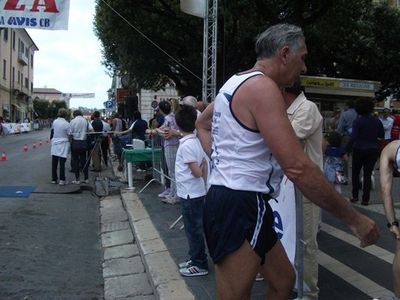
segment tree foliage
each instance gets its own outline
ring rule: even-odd
[[[290,0],[286,1],[270,0],[220,0],[218,16],[218,38],[217,83],[218,87],[230,76],[239,71],[251,68],[255,61],[254,44],[257,33],[261,32],[271,25],[280,22],[287,22],[300,25],[305,31],[309,53],[307,63],[309,75],[323,74],[333,77],[351,78],[382,81],[384,88],[397,86],[400,81],[400,56],[396,47],[400,42],[400,16],[398,11],[383,5],[373,4],[371,0]],[[104,63],[110,71],[129,75],[133,84],[141,88],[159,89],[172,80],[181,94],[201,95],[203,32],[203,20],[183,13],[179,8],[179,0],[134,0],[130,1],[118,0],[97,0],[95,20],[95,31],[103,46]]]
[[[50,118],[53,119],[57,118],[58,111],[61,107],[67,109],[67,105],[65,101],[63,100],[54,100],[49,102],[48,100],[34,99],[33,102],[33,106],[36,116],[40,119],[46,119]]]
[[[40,119],[48,119],[49,117],[49,109],[50,105],[49,101],[45,100],[35,99],[33,101],[33,108],[37,117]]]

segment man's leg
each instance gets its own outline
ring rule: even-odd
[[[250,295],[252,286],[257,273],[260,267],[261,258],[256,254],[247,241],[246,240],[239,249],[228,255],[220,262],[215,266],[217,297],[218,300],[241,300],[250,299]]]
[[[58,157],[53,155],[52,156],[52,181],[57,181],[58,177],[57,173],[58,161]]]
[[[266,258],[265,263],[261,268],[261,272],[264,276],[268,283],[268,287],[266,299],[283,300],[289,299],[290,293],[294,286],[295,280],[295,274],[292,266],[280,241],[277,241],[273,248],[266,254]]]
[[[67,159],[63,157],[59,157],[60,171],[60,177],[59,175],[60,180],[64,181],[66,180],[65,171],[65,167],[66,161]]]
[[[318,297],[319,289],[317,284],[318,282],[318,265],[317,258],[318,250],[317,235],[319,218],[320,212],[320,208],[309,200],[304,198],[303,199],[303,218],[304,222],[303,227],[303,239],[306,244],[304,254],[304,267],[303,278],[309,289],[309,291],[305,291],[304,295],[309,297],[311,299],[317,299]]]
[[[360,151],[355,149],[353,152],[352,169],[352,198],[354,199],[358,199],[359,188],[360,184],[360,179],[359,177],[362,165],[361,159],[361,155]]]

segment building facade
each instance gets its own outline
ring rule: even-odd
[[[5,28],[0,28],[0,116],[13,122],[15,122],[26,118],[33,119],[34,115],[33,110],[33,87],[34,53],[38,48],[25,29]]]

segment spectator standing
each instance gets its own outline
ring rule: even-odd
[[[109,147],[109,143],[108,132],[111,131],[111,126],[108,122],[103,119],[102,118],[103,129],[103,133],[101,141],[101,153],[105,167],[108,167],[108,159]]]
[[[68,111],[64,108],[59,108],[57,115],[57,119],[52,123],[50,140],[51,139],[52,170],[52,183],[56,185],[58,178],[59,180],[59,185],[66,185],[65,168],[65,163],[67,159],[70,148],[69,134],[70,132],[70,125],[65,119],[68,115]],[[59,165],[59,177],[57,175],[57,171]]]
[[[180,135],[175,119],[175,115],[172,111],[170,102],[166,101],[161,101],[159,104],[160,111],[165,117],[163,125],[152,132],[156,132],[161,135],[164,139],[164,151],[165,159],[168,170],[168,175],[171,179],[170,188],[170,194],[161,200],[168,204],[174,204],[178,203],[178,199],[176,197],[175,169],[176,154],[179,144],[179,139]]]
[[[400,116],[397,110],[393,110],[393,119],[394,119],[392,128],[391,133],[391,141],[400,139]]]
[[[87,160],[87,148],[88,150],[87,133],[89,131],[93,131],[93,129],[89,122],[84,118],[82,112],[79,110],[75,110],[73,113],[74,118],[70,122],[71,148],[72,169],[75,175],[75,180],[71,182],[75,184],[80,184],[80,173],[82,170],[84,177],[84,183],[89,183],[88,173],[89,163]]]
[[[350,101],[346,103],[346,109],[340,114],[337,125],[336,130],[338,132],[342,135],[342,141],[341,148],[347,150],[349,155],[350,154],[352,149],[348,145],[350,141],[351,137],[353,123],[354,121],[357,117],[358,116],[356,111],[354,107],[354,101]],[[349,172],[348,168],[348,164],[349,163],[345,162],[345,175],[348,176]]]
[[[198,103],[197,99],[193,96],[187,96],[181,99],[180,104],[187,105],[194,107],[196,109],[197,117],[202,113],[200,112],[202,111],[198,110]]]
[[[197,116],[196,110],[193,106],[182,105],[180,110],[176,114],[176,122],[183,136],[179,141],[179,145],[176,156],[175,170],[176,172],[175,176],[177,189],[177,195],[180,201],[185,231],[189,246],[189,260],[179,264],[180,272],[182,276],[199,276],[208,274],[208,266],[205,248],[203,225],[203,208],[206,191],[206,182],[204,179],[207,173],[207,167],[206,156],[201,146],[200,142],[194,133]]]
[[[119,138],[118,133],[122,131],[122,120],[119,114],[115,112],[113,115],[112,120],[112,129],[114,132],[113,137],[112,135],[113,150],[118,160],[118,171],[122,171],[123,170],[121,157],[122,153],[122,146]]]
[[[284,96],[287,107],[287,113],[291,124],[305,152],[312,161],[322,170],[323,166],[322,141],[323,137],[322,135],[323,119],[315,103],[308,100],[302,91],[300,81],[296,81],[292,87],[285,89]],[[318,265],[317,258],[318,248],[317,237],[320,214],[320,208],[306,197],[303,197],[303,241],[305,242],[304,255],[304,260],[303,279],[307,287],[304,293],[304,300],[318,299],[319,290],[318,285]]]
[[[328,181],[333,184],[337,192],[340,193],[342,192],[340,185],[347,184],[347,178],[344,173],[344,161],[347,160],[347,155],[344,149],[341,148],[341,142],[342,136],[337,132],[333,131],[328,134],[327,139],[327,144],[324,152],[325,156],[324,173]]]
[[[103,123],[101,119],[100,118],[100,112],[98,111],[94,111],[93,116],[93,120],[91,124],[95,133],[90,135],[90,144],[91,156],[93,164],[93,169],[91,169],[91,171],[96,172],[100,172],[101,170],[101,143],[103,135],[102,133],[103,129]]]
[[[385,146],[391,141],[391,133],[394,121],[390,114],[390,109],[386,108],[384,109],[383,110],[381,115],[379,118],[383,126],[384,130],[384,137],[381,141],[380,139],[380,151],[382,151]]]
[[[384,131],[383,126],[379,119],[372,115],[374,107],[373,101],[363,99],[356,102],[356,112],[360,115],[353,123],[353,127],[349,144],[345,150],[348,152],[353,148],[352,157],[352,195],[351,202],[358,202],[358,197],[360,185],[360,173],[363,169],[363,181],[362,188],[363,192],[361,205],[368,205],[370,199],[371,177],[373,169],[379,154],[379,140],[384,138]]]

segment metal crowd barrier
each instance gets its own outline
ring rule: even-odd
[[[153,182],[158,182],[164,186],[165,186],[166,179],[170,180],[172,183],[175,180],[168,176],[164,170],[166,170],[166,163],[164,154],[163,143],[163,138],[158,135],[151,135],[153,136],[148,136],[147,140],[146,138],[147,144],[151,144],[152,154],[152,179],[138,192],[141,193]],[[154,149],[158,149],[159,148],[163,149],[159,160],[157,160],[154,151]]]

